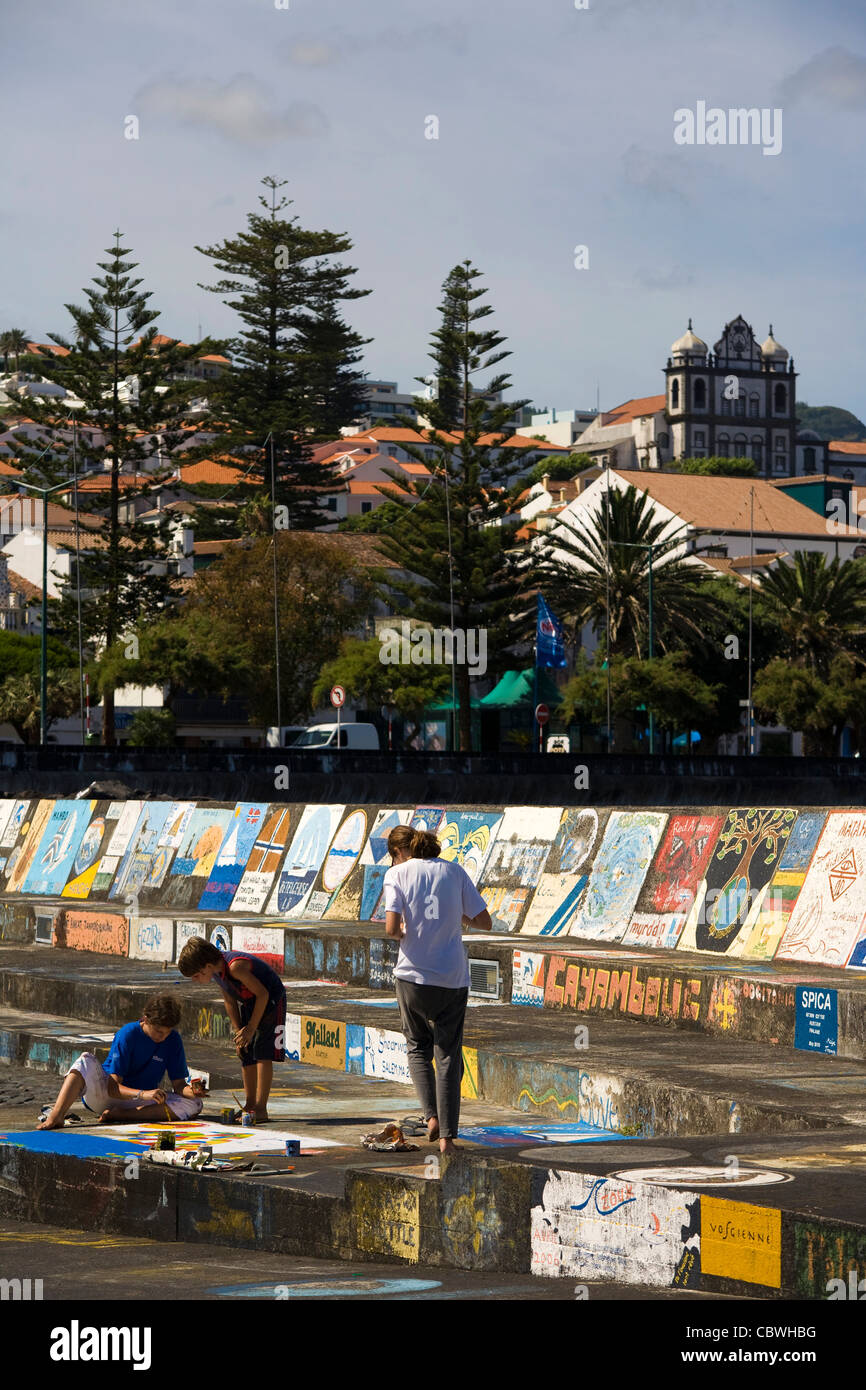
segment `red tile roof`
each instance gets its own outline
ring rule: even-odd
[[[690,526],[706,531],[748,533],[750,529],[750,500],[754,491],[754,530],[760,534],[811,536],[828,539],[827,519],[769,483],[760,479],[709,476],[615,469],[619,477],[677,515]],[[858,530],[839,524],[833,537],[860,539]]]
[[[849,455],[866,456],[866,441],[830,441],[827,445],[828,451]]]
[[[29,341],[26,345],[26,351],[31,354],[42,355],[46,353],[62,357],[68,355],[70,350],[59,345],[55,344],[43,344]]]
[[[231,467],[210,459],[203,459],[180,467],[180,482],[185,485],[210,484],[236,484],[242,479],[242,469]],[[168,480],[167,486],[171,485],[172,480]]]
[[[605,426],[615,424],[622,424],[640,417],[654,414],[664,410],[666,405],[666,398],[663,393],[659,395],[631,399],[610,411],[601,413],[601,423]]]

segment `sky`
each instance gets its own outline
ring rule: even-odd
[[[0,330],[17,326],[38,342],[72,328],[65,304],[79,303],[118,227],[135,254],[162,332],[188,341],[238,332],[237,316],[198,284],[215,282],[212,262],[196,250],[244,231],[266,174],[283,179],[301,225],[349,235],[355,286],[372,292],[347,306],[347,319],[367,339],[363,370],[409,390],[427,372],[442,283],[455,263],[469,258],[482,273],[494,327],[507,338],[513,398],[529,398],[537,408],[610,408],[631,397],[660,393],[669,349],[690,318],[711,349],[726,322],[742,313],[762,342],[771,324],[799,371],[798,400],[841,406],[866,419],[863,150],[866,145],[866,4],[853,0],[576,0],[399,0],[147,0],[147,4],[3,0],[4,76],[0,89],[3,189],[0,211]],[[761,144],[677,143],[675,113],[698,105],[780,111],[781,149],[768,155]]]

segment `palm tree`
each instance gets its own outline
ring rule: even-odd
[[[859,666],[866,664],[866,567],[860,561],[842,562],[836,557],[828,564],[822,552],[794,552],[793,563],[781,563],[761,579],[759,603],[779,627],[793,662],[826,680],[833,659],[842,653],[851,655]]]
[[[670,532],[668,520],[657,515],[648,495],[632,487],[605,491],[599,510],[578,529],[573,518],[554,527],[535,566],[536,580],[553,606],[574,620],[578,631],[589,622],[598,637],[605,633],[610,600],[610,655],[643,657],[648,652],[650,563],[652,567],[654,650],[656,654],[687,647],[706,648],[719,616],[718,602],[698,566],[682,557],[686,527]]]
[[[38,743],[40,734],[41,686],[39,675],[22,674],[7,677],[0,685],[0,723],[9,723],[26,744]],[[68,717],[79,709],[79,672],[73,669],[64,669],[56,672],[49,670],[47,676],[46,731],[56,719]]]
[[[14,355],[15,361],[15,371],[18,371],[20,355],[27,351],[28,338],[26,333],[22,330],[11,328],[0,335],[0,349],[4,357],[4,372],[8,372],[8,360],[10,355]]]

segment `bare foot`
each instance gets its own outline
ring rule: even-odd
[[[64,1126],[65,1116],[58,1116],[53,1112],[49,1112],[42,1121],[37,1124],[37,1130],[50,1130]]]
[[[269,1115],[267,1110],[258,1110],[254,1111],[256,1122],[257,1124],[269,1122]]]
[[[111,1123],[130,1118],[135,1112],[128,1109],[124,1110],[113,1110],[110,1107],[101,1113],[98,1123]]]
[[[451,1154],[460,1152],[452,1139],[440,1139],[440,1153],[445,1154]]]
[[[439,1138],[440,1132],[438,1119],[435,1117],[431,1117],[428,1121],[428,1138],[429,1142],[436,1142]]]

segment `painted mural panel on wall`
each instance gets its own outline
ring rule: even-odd
[[[742,931],[747,939],[759,913],[767,888],[786,846],[797,815],[793,808],[736,808],[729,811],[717,840],[697,897],[680,939],[680,948],[723,954],[729,952]]]
[[[286,855],[268,905],[268,912],[284,914],[290,917],[298,917],[302,915],[317,876],[345,809],[345,805],[308,805],[304,809]]]
[[[97,802],[89,800],[61,800],[55,802],[46,824],[39,844],[21,888],[21,892],[56,895],[60,894],[73,865],[76,854]]]
[[[641,888],[634,913],[622,939],[624,944],[672,949],[676,946],[693,904],[723,821],[723,816],[677,812],[671,814],[666,830]]]
[[[232,949],[253,954],[267,963],[277,974],[282,975],[284,963],[284,932],[282,928],[271,928],[248,924],[234,924],[231,929]]]
[[[586,939],[620,941],[628,927],[643,880],[665,826],[667,812],[639,811],[612,811],[591,870],[584,895],[570,927],[570,934]]]
[[[359,861],[367,838],[368,828],[373,814],[370,808],[365,806],[351,806],[344,808],[344,812],[325,854],[304,907],[304,918],[317,921],[326,912]]]
[[[155,845],[150,851],[147,871],[139,891],[141,901],[147,905],[162,903],[162,887],[166,879],[175,853],[181,844],[196,807],[196,802],[169,802],[167,813],[158,832]]]
[[[301,816],[302,807],[295,805],[272,804],[260,833],[254,843],[230,907],[231,912],[262,912],[267,897],[273,887],[274,881],[292,834]]]
[[[818,841],[806,876],[777,952],[777,958],[839,966],[846,965],[858,941],[866,913],[866,811],[839,811],[828,814],[824,828]]]
[[[494,930],[513,932],[519,931],[534,889],[538,883],[559,827],[562,814],[562,807],[542,807],[526,808],[512,807],[505,810],[495,841],[484,867],[479,888],[491,915]]]
[[[774,957],[787,926],[803,885],[809,865],[826,818],[826,812],[800,812],[794,825],[757,917],[749,933],[741,932],[731,950],[731,954],[754,960],[770,960]]]
[[[248,859],[267,815],[267,803],[236,803],[211,873],[198,903],[199,910],[228,911],[241,880]]]
[[[135,826],[127,841],[126,849],[122,856],[109,892],[109,900],[124,901],[139,894],[150,882],[155,859],[159,858],[161,865],[164,852],[159,849],[160,838],[164,831],[172,809],[172,802],[147,801],[143,804]]]
[[[75,878],[83,880],[68,894],[75,897],[86,896],[80,890],[86,886],[88,900],[98,902],[107,900],[111,885],[137,825],[145,803],[137,798],[126,802],[113,801],[108,804],[104,814],[105,826],[95,864]]]
[[[527,935],[558,936],[567,934],[583,899],[595,853],[599,845],[607,822],[608,812],[589,808],[569,808],[562,811],[559,827],[520,930]]]
[[[531,1271],[541,1276],[604,1280],[656,1286],[697,1286],[700,1273],[700,1200],[699,1194],[626,1181],[615,1175],[603,1176],[549,1169],[539,1203],[531,1211]],[[690,1271],[687,1280],[681,1276],[685,1267]]]
[[[31,804],[30,800],[3,799],[0,803],[0,855],[4,855],[14,848],[19,838],[22,826],[27,819],[27,812]]]
[[[209,878],[235,806],[218,805],[205,808],[197,806],[189,820],[174,858],[162,896],[163,903],[185,907],[194,907],[200,898],[204,885]]]
[[[512,991],[511,1000],[512,1004],[539,1007],[543,1007],[544,995],[545,955],[516,949],[513,953],[512,972]]]
[[[128,952],[129,938],[129,923],[126,916],[118,912],[70,908],[58,915],[55,927],[55,945],[59,947],[126,956]]]
[[[108,819],[108,811],[114,803],[103,800],[96,803],[89,823],[80,842],[66,883],[61,893],[61,897],[82,900],[88,898],[96,876],[103,850],[113,832],[114,822]]]
[[[10,893],[19,892],[30,870],[54,805],[54,800],[44,799],[38,802],[32,810],[32,816],[21,823],[18,838],[7,862],[6,871],[7,876],[6,891]]]
[[[409,823],[412,829],[428,830],[438,836],[440,830],[448,813],[447,808],[439,807],[420,806],[415,808],[412,812]]]
[[[207,933],[203,923],[195,921],[176,920],[175,925],[175,939],[173,960],[176,962],[181,952],[188,941],[194,937],[207,938]]]
[[[441,858],[461,865],[474,883],[478,882],[488,858],[503,817],[502,810],[462,810],[447,812],[436,833],[441,845]]]
[[[130,922],[129,953],[130,958],[148,960],[171,961],[173,957],[174,935],[174,923],[170,918],[133,917]]]
[[[323,915],[329,920],[383,920],[376,914],[381,910],[380,905],[384,875],[391,862],[387,846],[388,836],[393,828],[409,823],[412,813],[411,809],[381,808],[376,812],[372,827],[359,857]]]

